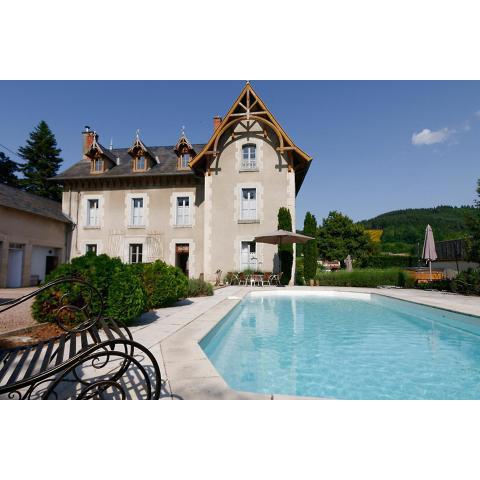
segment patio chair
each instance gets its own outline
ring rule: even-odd
[[[273,285],[280,286],[281,284],[281,278],[283,274],[283,272],[279,272],[278,274],[272,274],[269,280],[270,280],[270,284]]]
[[[271,279],[272,273],[270,272],[265,272],[263,275],[262,282],[262,286],[264,286],[266,284],[270,286],[271,284],[270,277]]]
[[[134,341],[130,329],[102,316],[104,302],[98,290],[83,280],[72,278],[62,278],[51,282],[40,288],[18,299],[8,301],[0,305],[0,314],[35,297],[53,287],[57,287],[54,292],[67,291],[60,297],[52,295],[52,302],[57,302],[58,307],[54,312],[56,324],[64,333],[58,336],[34,344],[4,349],[0,349],[0,397],[12,399],[44,399],[61,398],[84,399],[124,399],[128,398],[147,399],[159,399],[161,389],[161,378],[159,366],[153,354],[145,347]],[[72,327],[64,321],[73,317],[80,319],[80,323]]]
[[[249,283],[250,279],[250,275],[247,274],[247,275],[242,272],[240,272],[239,275],[239,285],[243,285],[247,286]]]
[[[222,270],[218,269],[216,272],[216,279],[215,286],[219,286],[221,283]]]

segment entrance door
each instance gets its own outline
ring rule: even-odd
[[[179,268],[188,276],[189,274],[189,264],[188,266],[189,258],[189,244],[176,244],[176,258],[175,265]]]
[[[9,248],[8,258],[7,277],[7,288],[17,288],[22,286],[22,277],[23,255],[23,248]]]
[[[47,275],[52,271],[58,266],[58,258],[57,256],[47,255],[46,258],[46,262],[45,275]]]

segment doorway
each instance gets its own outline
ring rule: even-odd
[[[175,266],[181,269],[188,278],[189,272],[189,244],[176,244],[175,249]]]
[[[18,288],[22,286],[23,251],[23,245],[11,244],[9,248],[8,255],[7,278],[7,282],[6,284],[7,288]]]

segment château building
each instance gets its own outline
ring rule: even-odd
[[[256,235],[277,230],[277,214],[280,207],[289,207],[295,226],[295,201],[312,159],[293,142],[248,82],[224,118],[214,117],[212,135],[206,144],[192,144],[183,132],[174,146],[146,146],[138,134],[129,148],[107,148],[102,145],[98,134],[87,127],[83,132],[83,154],[81,160],[55,178],[63,184],[63,211],[76,225],[71,238],[71,257],[82,255],[89,251],[120,257],[125,263],[148,262],[160,259],[179,267],[191,277],[202,275],[212,281],[218,268],[224,272],[248,269],[274,271],[277,249],[275,245],[256,244],[253,240]]]

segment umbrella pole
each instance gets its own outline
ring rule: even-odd
[[[430,282],[432,282],[432,273],[431,264],[431,260],[429,260],[429,268]]]

